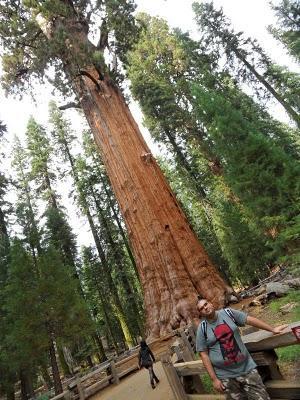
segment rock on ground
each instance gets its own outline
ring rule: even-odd
[[[271,282],[266,284],[266,293],[267,293],[269,297],[271,294],[275,294],[276,297],[281,297],[287,294],[287,293],[290,289],[289,285],[280,283],[278,282]]]

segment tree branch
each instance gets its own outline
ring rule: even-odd
[[[76,102],[72,102],[65,104],[58,107],[60,111],[66,110],[71,108],[80,109],[81,109],[81,106],[79,102],[75,103]]]

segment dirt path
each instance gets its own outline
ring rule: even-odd
[[[155,371],[160,380],[160,382],[154,391],[150,385],[148,371],[144,369],[121,380],[121,384],[114,386],[112,385],[102,390],[96,395],[92,397],[92,400],[163,400],[174,400],[173,394],[165,376],[161,363],[157,362],[154,366]]]

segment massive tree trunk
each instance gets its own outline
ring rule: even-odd
[[[79,99],[83,110],[91,128],[98,146],[127,227],[130,240],[136,260],[144,295],[147,333],[153,338],[168,333],[170,330],[197,318],[196,301],[197,293],[211,300],[217,307],[224,304],[228,288],[211,262],[206,252],[197,239],[176,200],[160,169],[145,142],[129,110],[121,93],[108,76],[103,77],[91,62],[79,70],[77,60],[87,59],[82,53],[82,49],[93,51],[93,45],[87,40],[87,33],[77,21],[69,19],[61,21],[57,19],[53,25],[42,23],[41,27],[50,41],[56,29],[63,25],[68,35],[64,51],[60,56],[68,76],[72,79],[74,91]]]

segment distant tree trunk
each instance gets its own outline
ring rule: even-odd
[[[57,349],[58,355],[60,364],[62,368],[64,376],[70,376],[72,375],[72,371],[71,371],[69,366],[65,358],[63,350],[61,346],[59,345],[58,344]]]
[[[126,297],[132,308],[133,313],[135,316],[135,322],[137,326],[140,336],[142,333],[142,329],[140,320],[139,315],[139,310],[135,295],[132,289],[131,285],[127,276],[126,266],[124,264],[123,256],[120,252],[119,244],[115,242],[113,238],[108,224],[106,218],[100,205],[96,195],[92,187],[91,188],[91,193],[96,206],[96,208],[100,224],[104,228],[108,242],[110,245],[114,254],[114,257],[116,261],[117,267],[120,271],[120,279],[124,288],[126,292]]]
[[[198,317],[195,302],[199,293],[218,306],[225,304],[228,288],[212,263],[187,221],[162,173],[145,142],[121,94],[109,77],[105,76],[89,61],[85,68],[78,69],[77,59],[86,59],[86,53],[82,54],[82,49],[88,49],[92,52],[97,50],[89,41],[84,26],[80,27],[75,15],[63,20],[57,19],[51,25],[40,19],[40,27],[51,42],[54,32],[62,27],[68,32],[64,52],[58,55],[64,64],[65,71],[69,77],[95,138],[97,144],[101,150],[101,155],[126,224],[144,293],[144,297],[148,335],[158,337],[167,333],[172,329],[189,322]]]
[[[291,118],[292,119],[296,122],[297,126],[300,127],[300,117],[299,115],[285,100],[266,80],[247,60],[237,49],[233,49],[233,51],[236,55],[236,56],[251,72],[257,79],[274,97],[284,108]]]
[[[107,360],[107,356],[106,356],[102,341],[97,332],[93,336],[95,342],[97,346],[99,351],[98,356],[100,364],[101,363]]]
[[[91,369],[94,365],[92,359],[93,358],[89,355],[89,357],[88,355],[86,359],[87,361],[88,365]]]
[[[20,372],[21,390],[21,399],[23,400],[27,400],[34,397],[34,391],[32,382],[32,378],[29,371],[24,369],[23,368]]]
[[[115,206],[112,201],[110,192],[108,189],[107,185],[108,179],[106,175],[99,168],[99,177],[102,184],[107,197],[107,201],[109,202],[109,205],[114,217],[115,222],[116,222],[118,227],[127,251],[133,267],[137,276],[138,279],[140,277],[139,276],[135,260],[132,251],[130,247],[125,233],[123,228],[119,217],[118,212],[115,208]],[[93,159],[96,164],[98,161],[95,156],[95,154],[93,154]]]
[[[50,360],[53,378],[54,385],[55,395],[57,395],[63,392],[62,384],[61,382],[59,370],[56,355],[54,342],[52,337],[50,340],[50,345],[49,350]]]
[[[89,225],[93,236],[96,247],[101,263],[103,271],[108,282],[109,287],[113,298],[114,305],[117,311],[117,315],[120,321],[125,338],[128,346],[131,347],[132,345],[132,335],[128,327],[122,305],[120,300],[111,275],[111,272],[107,263],[106,257],[101,245],[98,235],[97,230],[94,223],[84,191],[80,187],[79,183],[79,179],[74,160],[66,140],[64,140],[63,145],[69,161],[71,167],[74,180],[76,186],[79,194],[79,198],[82,209],[88,220]]]
[[[48,371],[47,366],[45,363],[43,363],[40,368],[44,383],[45,386],[47,390],[51,390],[50,389],[53,385],[50,375]]]
[[[15,394],[14,385],[10,386],[6,391],[6,399],[9,400],[15,400]]]
[[[0,206],[0,235],[2,235],[6,237],[7,238],[8,238],[8,234],[6,225],[3,211],[2,210]]]

